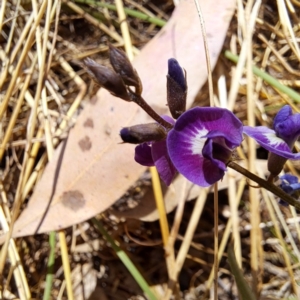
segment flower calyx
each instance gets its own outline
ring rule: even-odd
[[[113,70],[109,68],[99,64],[95,61],[89,58],[88,58],[84,60],[84,63],[87,71],[92,78],[93,78],[95,82],[115,96],[122,99],[127,101],[131,101],[130,97],[128,93],[125,85],[120,75],[118,74]]]
[[[150,123],[148,124],[141,124],[123,128],[120,132],[120,135],[124,143],[139,144],[147,142],[159,141],[165,139],[166,139],[167,133],[166,129],[159,124],[157,123]]]
[[[127,57],[124,51],[121,50],[109,44],[109,48],[110,50],[109,54],[110,62],[112,66],[116,73],[118,73],[121,77],[126,86],[134,86],[135,88],[135,94],[140,95],[142,94],[142,84],[137,72],[136,71]]]

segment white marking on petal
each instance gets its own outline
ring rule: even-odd
[[[198,130],[198,131],[191,139],[192,154],[198,154],[202,155],[202,150],[207,139],[208,138],[202,138],[207,135],[208,131],[207,129],[200,129],[202,130]]]
[[[276,134],[272,133],[263,133],[263,136],[267,139],[268,143],[272,146],[276,146],[275,147],[280,145],[281,144],[286,144],[282,139],[276,136]]]

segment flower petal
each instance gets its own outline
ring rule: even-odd
[[[298,177],[291,174],[285,174],[281,176],[280,175],[280,179],[285,183],[283,184],[293,184],[298,183]]]
[[[286,105],[282,107],[277,114],[274,119],[273,128],[275,129],[276,125],[283,122],[287,119],[292,115],[292,110],[290,106],[288,105]]]
[[[294,154],[290,149],[286,142],[282,139],[277,136],[276,135],[275,131],[268,128],[264,126],[259,126],[254,128],[248,126],[244,126],[243,132],[247,135],[256,140],[258,144],[259,144],[264,148],[271,152],[288,159],[299,159],[300,157],[300,153]]]
[[[136,162],[144,166],[149,166],[147,167],[154,166],[154,162],[152,156],[152,147],[147,143],[142,143],[135,148],[135,156],[134,158]]]
[[[161,116],[164,120],[168,122],[172,125],[176,124],[175,123],[175,120],[171,117],[167,115],[161,115]]]
[[[221,132],[226,139],[227,147],[234,148],[241,144],[243,138],[242,133],[243,127],[241,122],[233,113],[226,109],[219,108],[205,107],[196,107],[189,110],[179,117],[175,125],[176,130],[181,132],[184,128],[187,135],[191,135],[196,136],[199,132],[206,131],[206,133],[216,131]]]
[[[213,148],[217,148],[223,152],[225,151],[224,156],[225,154],[226,158],[225,160],[227,160],[228,156],[228,151],[231,153],[228,149],[225,150],[222,146],[216,143],[214,143],[212,139],[209,139],[205,145],[204,145],[202,153],[204,157],[204,158],[208,159],[220,169],[220,170],[225,171],[227,170],[226,165],[222,160],[216,159],[214,157],[214,153],[212,153],[216,150]],[[221,155],[222,157],[222,154]]]
[[[197,153],[193,152],[191,145],[194,142],[188,137],[183,138],[182,134],[175,130],[171,130],[168,135],[167,140],[169,155],[177,170],[190,181],[200,186],[204,187],[209,186],[214,183],[220,179],[224,176],[224,171],[220,170],[212,161],[203,157],[202,153]]]
[[[167,139],[168,150],[171,159],[176,169],[188,179],[194,183],[204,187],[213,184],[224,176],[225,164],[221,161],[208,159],[203,156],[203,150],[205,145],[207,147],[205,151],[206,155],[212,151],[213,144],[209,145],[205,143],[211,143],[208,139],[208,137],[212,138],[212,143],[216,137],[217,138],[221,137],[225,141],[226,147],[233,148],[239,145],[242,140],[242,123],[229,111],[225,109],[205,107],[205,108],[196,107],[188,111],[181,115],[175,124],[174,128],[169,133]]]
[[[184,91],[187,89],[185,75],[177,60],[173,58],[172,58],[168,60],[168,74]]]
[[[168,154],[166,141],[164,140],[165,141],[154,142],[152,145],[152,156],[154,163],[161,178],[165,183],[168,187],[170,185],[174,177],[177,172]]]
[[[284,122],[274,124],[274,129],[278,137],[282,138],[288,145],[291,149],[298,138],[300,134],[300,114],[295,114],[283,121]]]

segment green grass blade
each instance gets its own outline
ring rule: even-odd
[[[242,272],[238,266],[232,245],[228,245],[228,259],[230,266],[232,272],[235,278],[236,284],[242,300],[256,300],[256,299],[248,284],[243,276]]]
[[[300,94],[298,93],[294,90],[286,86],[281,83],[276,79],[262,70],[255,66],[253,66],[252,69],[254,74],[259,77],[263,79],[266,82],[278,90],[284,93],[290,97],[292,99],[297,102],[300,102]],[[238,62],[239,58],[238,56],[233,54],[229,50],[225,51],[225,57],[230,60],[236,63]]]
[[[124,13],[125,11],[126,15],[134,17],[142,20],[156,25],[160,27],[163,27],[166,23],[166,21],[156,17],[151,17],[141,12],[134,10],[126,8],[124,8]],[[110,10],[116,11],[117,10],[115,5],[110,4],[102,2],[98,2],[93,0],[75,0],[76,3],[86,4],[103,7],[107,8]]]
[[[51,294],[53,279],[54,268],[55,256],[56,235],[56,234],[53,230],[49,235],[49,242],[50,250],[48,262],[47,267],[46,284],[43,297],[43,300],[46,300],[51,299]]]
[[[105,238],[111,245],[111,246],[125,266],[134,278],[139,285],[140,287],[148,297],[151,300],[157,300],[157,298],[153,293],[151,289],[139,271],[132,262],[126,253],[118,246],[105,229],[101,222],[100,222],[94,218],[93,217],[92,221],[95,226]]]

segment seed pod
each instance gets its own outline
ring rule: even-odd
[[[178,63],[176,59],[171,58],[168,61],[167,90],[167,100],[169,108],[173,118],[177,119],[186,109],[187,84],[186,79],[186,74],[183,70]]]
[[[131,63],[124,52],[114,47],[110,44],[109,43],[110,53],[110,60],[111,64],[115,71],[115,72],[119,74],[126,85],[130,86],[134,86],[136,88],[136,92],[140,95],[142,91],[142,84],[140,79],[136,71],[133,67]]]
[[[89,58],[88,58],[84,60],[84,63],[89,74],[99,85],[107,90],[112,94],[115,96],[127,101],[131,101],[128,94],[126,87],[120,76],[110,69],[97,63],[93,60]]]
[[[123,142],[127,143],[136,144],[140,144],[145,142],[158,141],[162,140],[166,138],[167,134],[164,128],[158,124],[156,123],[151,123],[147,124],[142,124],[124,128],[120,131],[120,135],[123,141]]]

